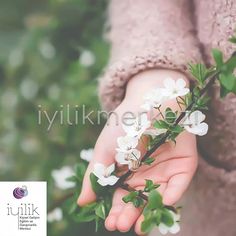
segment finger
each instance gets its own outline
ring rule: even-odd
[[[127,191],[121,189],[117,189],[114,194],[113,198],[112,207],[107,218],[106,217],[105,226],[108,231],[114,231],[118,228],[116,228],[116,223],[122,209],[124,208],[125,204],[122,199],[127,193]]]
[[[110,164],[114,163],[114,150],[106,148],[105,145],[101,145],[99,144],[97,145],[96,145],[93,158],[89,165],[87,169],[83,180],[82,189],[79,197],[77,203],[79,204],[77,205],[83,206],[94,201],[95,201],[96,197],[95,193],[93,192],[90,180],[90,174],[93,170],[95,162],[96,163],[101,163],[107,166],[112,165]]]
[[[142,232],[141,228],[141,225],[144,219],[144,217],[142,214],[138,219],[135,225],[135,231],[137,235],[146,235]]]
[[[79,197],[77,201],[77,202],[79,206],[83,206],[94,201],[95,201],[96,197],[95,193],[93,192],[92,187],[90,181],[90,174],[92,169],[93,163],[90,163],[87,169],[83,180],[82,189]]]
[[[142,211],[142,208],[137,208],[132,204],[134,203],[127,203],[124,207],[119,216],[116,224],[117,228],[120,232],[128,232],[136,221],[137,219],[140,215]]]
[[[127,205],[126,203],[123,209],[120,213],[120,215],[117,221],[116,228],[118,230],[122,232],[128,232],[135,223],[140,216],[142,212],[143,209],[141,208],[136,208],[132,203],[128,203]],[[166,183],[162,183],[158,189],[157,189],[160,194],[162,195],[166,188]],[[145,187],[141,186],[143,187],[136,187],[136,189],[142,189]]]
[[[176,203],[181,197],[186,190],[192,178],[191,174],[187,172],[188,173],[182,173],[172,176],[168,182],[166,189],[164,192],[163,197],[163,203],[166,205],[172,205]]]

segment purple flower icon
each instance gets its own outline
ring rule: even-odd
[[[26,186],[22,186],[21,188],[19,187],[15,188],[13,192],[13,196],[17,199],[20,199],[28,195],[28,191]]]

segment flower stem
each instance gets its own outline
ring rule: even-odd
[[[161,110],[160,109],[161,106],[158,106],[157,109],[159,112],[163,120],[165,119],[165,118]]]
[[[191,110],[198,100],[200,98],[206,93],[209,88],[213,85],[216,80],[218,75],[219,75],[220,71],[216,70],[208,79],[208,81],[204,87],[200,92],[200,94],[197,100],[194,99],[184,111],[180,113],[174,124],[174,127],[178,125],[183,118],[185,117],[186,111]],[[171,133],[171,132],[169,129],[158,142],[150,149],[145,153],[141,161],[142,164],[147,158],[148,158],[163,144],[164,144]],[[133,172],[130,170],[127,171],[127,172],[122,175],[114,186],[117,187],[121,187],[125,181],[125,180],[131,176]]]

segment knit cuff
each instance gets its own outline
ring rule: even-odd
[[[187,63],[191,61],[186,62],[186,58],[184,52],[183,55],[178,54],[178,59],[173,62],[173,57],[171,58],[167,56],[161,56],[160,54],[152,52],[146,52],[145,54],[129,58],[125,58],[116,63],[115,63],[108,67],[105,73],[99,80],[99,95],[102,108],[108,111],[114,110],[121,102],[125,95],[126,86],[129,80],[135,75],[143,71],[150,69],[167,69],[176,70],[184,73],[187,77],[191,79],[191,76],[188,72],[187,67]],[[196,50],[195,57],[193,56],[191,62],[195,62],[199,60],[199,54]],[[191,54],[194,55],[194,53]]]

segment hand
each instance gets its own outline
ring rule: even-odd
[[[163,196],[163,203],[167,205],[172,205],[178,201],[187,188],[193,176],[197,166],[197,152],[195,135],[184,132],[177,137],[176,144],[171,143],[167,143],[161,146],[153,155],[156,160],[151,166],[143,166],[126,182],[132,187],[139,189],[143,189],[145,185],[145,179],[150,179],[161,186],[158,189]],[[125,135],[121,125],[121,117],[127,112],[132,112],[136,114],[141,111],[140,107],[143,95],[152,88],[162,86],[162,80],[168,77],[175,79],[182,78],[186,79],[184,75],[174,71],[162,70],[152,70],[138,74],[128,83],[126,95],[122,103],[114,111],[116,115],[111,115],[106,125],[100,135],[95,146],[94,155],[93,159],[89,165],[85,175],[81,194],[78,200],[78,204],[82,206],[94,201],[96,197],[91,187],[89,176],[95,163],[99,162],[107,166],[115,162],[115,158],[117,143],[117,137]],[[127,232],[134,225],[137,234],[142,234],[140,225],[143,219],[142,213],[142,209],[135,208],[131,203],[126,204],[122,200],[123,196],[127,195],[127,191],[119,188],[115,192],[112,207],[108,216],[105,222],[105,227],[110,231],[118,230],[122,232]],[[175,110],[178,110],[178,106],[172,101],[168,106]],[[139,149],[143,150],[143,145],[140,145]]]

